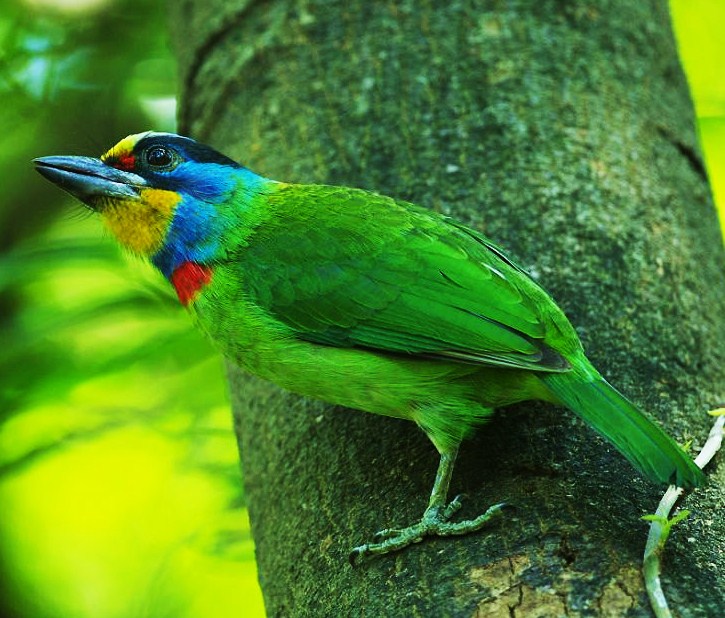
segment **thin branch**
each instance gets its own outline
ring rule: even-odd
[[[684,519],[690,512],[684,511],[670,519],[669,515],[676,502],[683,493],[683,489],[673,485],[668,488],[660,502],[654,515],[645,517],[651,522],[644,554],[643,571],[647,592],[654,612],[657,618],[672,618],[661,584],[660,576],[661,572],[661,556],[663,552],[665,543],[673,526]],[[718,417],[710,431],[707,441],[702,450],[695,460],[696,465],[702,469],[708,464],[722,445],[725,422],[725,407],[714,410],[708,413]]]

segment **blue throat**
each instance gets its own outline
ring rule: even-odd
[[[205,164],[182,169],[185,165],[178,167],[173,182],[173,188],[183,197],[177,206],[163,245],[151,259],[152,263],[170,280],[173,273],[183,262],[195,262],[201,264],[209,264],[223,255],[221,244],[227,230],[236,224],[238,216],[242,216],[250,200],[266,184],[273,182],[245,168],[231,168],[223,165]]]

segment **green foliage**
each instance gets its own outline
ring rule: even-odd
[[[725,46],[721,37],[722,25],[725,21],[725,4],[717,0],[670,0],[674,29],[678,42],[681,59],[686,72],[697,114],[702,146],[714,196],[722,222],[725,218],[725,139],[725,83],[721,78],[721,68],[725,60]]]
[[[220,611],[261,613],[251,538],[243,506],[236,448],[226,398],[221,357],[193,330],[168,285],[105,238],[97,220],[81,216],[82,208],[38,178],[29,162],[33,157],[59,153],[99,154],[123,135],[145,129],[173,130],[175,72],[164,32],[163,4],[125,0],[100,3],[92,11],[34,11],[22,2],[6,2],[0,6],[0,95],[4,103],[0,124],[0,163],[5,181],[0,200],[0,495],[4,510],[0,531],[4,586],[2,604],[7,613],[17,617],[150,616],[220,616]]]

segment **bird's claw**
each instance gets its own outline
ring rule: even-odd
[[[388,528],[376,532],[373,536],[373,541],[378,542],[399,535],[403,529],[395,528]]]
[[[382,530],[374,535],[375,542],[361,545],[353,548],[349,556],[350,563],[354,567],[358,559],[363,556],[384,554],[402,549],[414,543],[420,542],[427,536],[447,536],[467,534],[478,530],[502,513],[509,505],[505,503],[501,503],[491,506],[486,512],[474,519],[452,523],[447,520],[461,508],[460,496],[456,496],[445,508],[431,508],[427,509],[420,521],[408,527],[399,529],[391,528]]]
[[[460,494],[455,496],[451,502],[447,505],[443,511],[442,518],[446,521],[462,507],[462,502],[461,500],[463,496]]]

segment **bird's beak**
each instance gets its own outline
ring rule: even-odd
[[[81,201],[92,209],[97,210],[104,198],[119,199],[138,199],[141,188],[147,186],[146,180],[137,174],[116,169],[103,163],[100,159],[76,156],[50,156],[33,159],[33,162],[38,172],[52,182]]]

